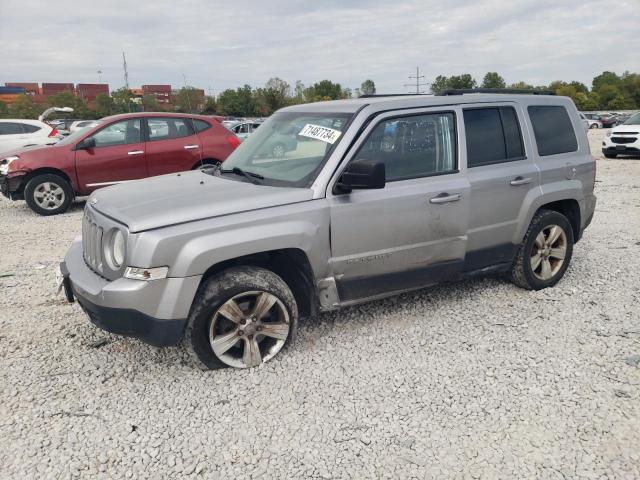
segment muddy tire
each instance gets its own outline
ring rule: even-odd
[[[227,367],[246,368],[257,366],[272,359],[294,341],[298,322],[298,311],[295,299],[290,289],[281,277],[270,271],[259,267],[241,266],[222,271],[209,279],[199,290],[190,313],[182,344],[204,369],[215,369]]]
[[[573,231],[570,223],[565,216],[557,212],[549,210],[540,210],[535,214],[525,235],[511,269],[510,274],[511,281],[522,288],[532,290],[538,290],[555,285],[563,276],[571,260],[574,242]]]

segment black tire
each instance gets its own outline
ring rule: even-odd
[[[44,216],[56,215],[64,212],[68,209],[74,198],[74,193],[68,181],[58,175],[52,174],[44,174],[35,176],[25,185],[24,195],[27,205],[35,212]],[[50,188],[51,192],[61,191],[61,194],[53,195],[52,200],[49,204],[52,208],[47,208],[43,207],[44,203],[36,198],[36,195],[43,194],[42,189],[45,184],[52,186],[59,187],[56,189]]]
[[[222,163],[220,162],[215,160],[211,160],[207,159],[194,165],[191,170],[205,169],[214,167],[218,166]]]
[[[611,153],[604,153],[604,156],[609,159],[613,159],[617,158],[617,154]]]
[[[538,290],[553,286],[562,278],[571,261],[574,242],[573,231],[570,223],[566,217],[558,212],[542,209],[535,214],[525,235],[511,269],[510,276],[512,282],[522,288],[530,290]],[[534,247],[539,234],[554,225],[561,227],[565,235],[564,239],[566,240],[564,259],[555,273],[549,278],[544,280],[535,274],[531,264],[532,256],[538,247]]]
[[[598,125],[594,123],[595,124],[591,124],[589,128],[592,129],[597,129],[598,127]]]
[[[276,297],[286,309],[289,319],[289,330],[283,347],[274,355],[278,355],[294,341],[298,323],[298,311],[295,299],[290,289],[284,280],[273,272],[260,267],[246,266],[241,266],[225,270],[213,276],[200,287],[192,306],[182,343],[191,356],[205,369],[217,369],[231,366],[220,358],[214,352],[209,339],[209,332],[214,316],[220,307],[231,299],[247,292],[263,291]],[[245,344],[240,342],[243,349]],[[256,332],[256,339],[260,336]]]

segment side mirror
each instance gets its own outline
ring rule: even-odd
[[[80,142],[76,145],[76,150],[85,150],[95,148],[96,144],[95,138],[93,137],[88,137],[90,138],[86,138]]]
[[[385,167],[383,162],[372,160],[358,160],[350,163],[340,177],[336,185],[341,193],[348,193],[355,189],[380,189],[385,187],[386,180]]]

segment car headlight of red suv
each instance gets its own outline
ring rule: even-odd
[[[9,165],[14,161],[19,159],[19,157],[17,156],[11,156],[3,158],[0,162],[0,174],[4,175],[8,175],[7,174],[9,170]]]

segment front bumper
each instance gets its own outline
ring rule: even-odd
[[[19,200],[24,199],[21,188],[23,181],[24,176],[16,176],[10,177],[7,175],[0,175],[0,193],[4,196],[10,199],[15,200]]]
[[[179,278],[169,278],[147,282],[122,278],[112,281],[107,281],[88,268],[83,258],[81,240],[75,240],[60,267],[64,280],[65,293],[70,301],[76,300],[88,316],[91,322],[100,328],[113,333],[137,338],[149,344],[156,346],[177,345],[182,338],[190,307],[202,276]]]
[[[640,154],[640,147],[634,146],[635,145],[617,144],[619,145],[603,147],[602,149],[602,153],[619,154],[623,154],[636,155]]]

